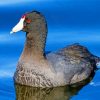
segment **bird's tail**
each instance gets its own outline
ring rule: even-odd
[[[100,57],[94,56],[93,56],[95,60],[96,64],[96,65],[100,66]]]

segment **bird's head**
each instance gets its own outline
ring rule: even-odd
[[[27,13],[22,16],[20,20],[17,24],[18,25],[15,25],[10,33],[14,33],[22,30],[25,32],[29,33],[30,32],[34,32],[32,31],[36,32],[40,30],[41,31],[43,31],[46,27],[46,23],[45,19],[43,15],[40,15],[42,14],[36,11],[32,11],[32,12]]]

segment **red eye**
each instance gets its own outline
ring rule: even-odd
[[[24,15],[20,18],[25,18],[27,16],[25,15]]]
[[[27,18],[25,19],[26,23],[31,23],[31,20]]]

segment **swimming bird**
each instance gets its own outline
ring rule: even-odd
[[[22,30],[25,32],[26,32],[26,41],[25,46],[21,55],[18,62],[16,70],[14,76],[14,81],[19,84],[24,85],[36,87],[41,87],[43,88],[48,87],[52,87],[63,86],[73,84],[79,82],[88,78],[94,71],[96,67],[96,65],[100,60],[100,58],[91,54],[87,48],[78,44],[73,44],[60,49],[60,50],[48,53],[47,55],[45,52],[45,48],[47,33],[47,25],[45,17],[39,12],[37,11],[34,11],[27,13],[24,15],[24,19],[23,23],[21,23],[23,27],[21,27],[17,26],[17,29],[15,28],[11,31],[16,30],[18,31],[14,31],[15,32]]]

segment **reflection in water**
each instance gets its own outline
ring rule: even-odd
[[[92,78],[93,78],[94,74],[92,74],[92,76],[85,80],[79,83],[73,85],[61,87],[53,88],[37,88],[25,86],[20,85],[16,84],[15,83],[16,93],[16,100],[69,100],[72,96],[77,94],[80,89],[85,85],[89,83]]]

